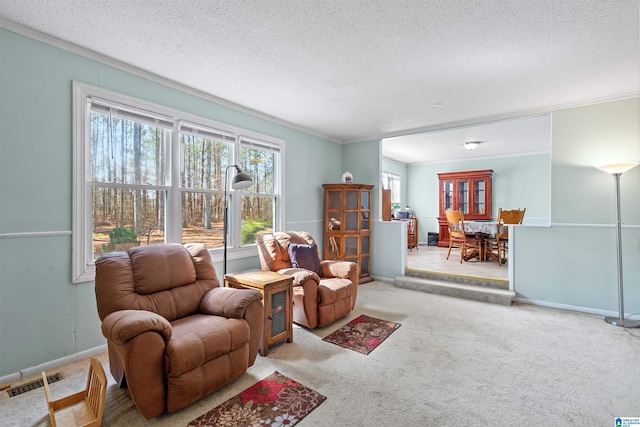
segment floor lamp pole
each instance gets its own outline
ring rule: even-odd
[[[226,191],[225,192],[225,203],[224,214],[223,247],[223,279],[226,274],[227,266],[227,244],[228,222],[228,207]]]
[[[227,254],[228,228],[228,199],[227,195],[228,185],[228,172],[230,168],[236,168],[236,173],[231,182],[232,189],[236,190],[240,190],[248,188],[253,185],[253,180],[249,175],[241,171],[241,169],[236,165],[230,165],[225,168],[224,195],[224,215],[223,238],[223,281],[227,271]]]
[[[228,172],[231,167],[235,167],[235,165],[228,165],[225,170],[224,203],[223,240],[223,282],[225,276],[227,272],[227,257],[228,219],[228,199],[227,195],[228,183]]]
[[[621,222],[620,189],[620,179],[621,173],[613,173],[616,185],[616,208],[617,220],[616,224],[617,232],[616,236],[617,250],[617,266],[619,310],[619,316],[617,317],[610,316],[603,319],[608,323],[617,326],[628,328],[636,328],[640,327],[640,321],[636,320],[626,319],[624,317],[624,306],[623,283],[622,254],[622,231]]]

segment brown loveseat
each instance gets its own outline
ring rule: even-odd
[[[127,386],[130,396],[138,409],[147,419],[183,408],[238,378],[254,363],[262,333],[263,304],[261,295],[258,291],[221,288],[208,251],[202,244],[163,244],[132,248],[126,252],[114,252],[102,256],[97,260],[95,289],[99,316],[102,321],[102,331],[107,340],[111,373],[121,386]]]
[[[294,268],[289,251],[289,245],[317,245],[312,236],[305,232],[278,232],[270,234],[266,234],[258,238],[258,249],[262,269],[276,272],[293,276],[293,322],[310,328],[323,327],[346,315],[354,309],[357,295],[358,277],[357,263],[332,260],[319,260],[317,248],[313,246],[318,265],[318,271],[316,272],[303,268]]]

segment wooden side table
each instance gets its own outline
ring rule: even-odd
[[[264,314],[264,329],[260,347],[260,356],[267,356],[270,347],[284,341],[293,342],[292,311],[292,291],[293,277],[269,271],[250,271],[224,275],[225,286],[242,289],[254,289],[259,291],[263,294]]]

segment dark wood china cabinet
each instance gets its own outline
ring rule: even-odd
[[[449,238],[448,225],[445,214],[446,209],[462,210],[465,220],[491,220],[491,185],[493,170],[478,170],[474,171],[438,173],[439,183],[439,213],[438,222],[439,226],[438,247],[445,247],[449,246]]]

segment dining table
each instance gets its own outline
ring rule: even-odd
[[[465,234],[473,236],[478,243],[478,246],[469,252],[463,259],[466,261],[476,258],[480,261],[486,261],[485,256],[488,254],[490,258],[497,260],[497,255],[491,252],[487,252],[485,248],[488,243],[487,240],[496,235],[498,231],[498,221],[464,221],[464,228]],[[500,232],[505,225],[500,225]]]

